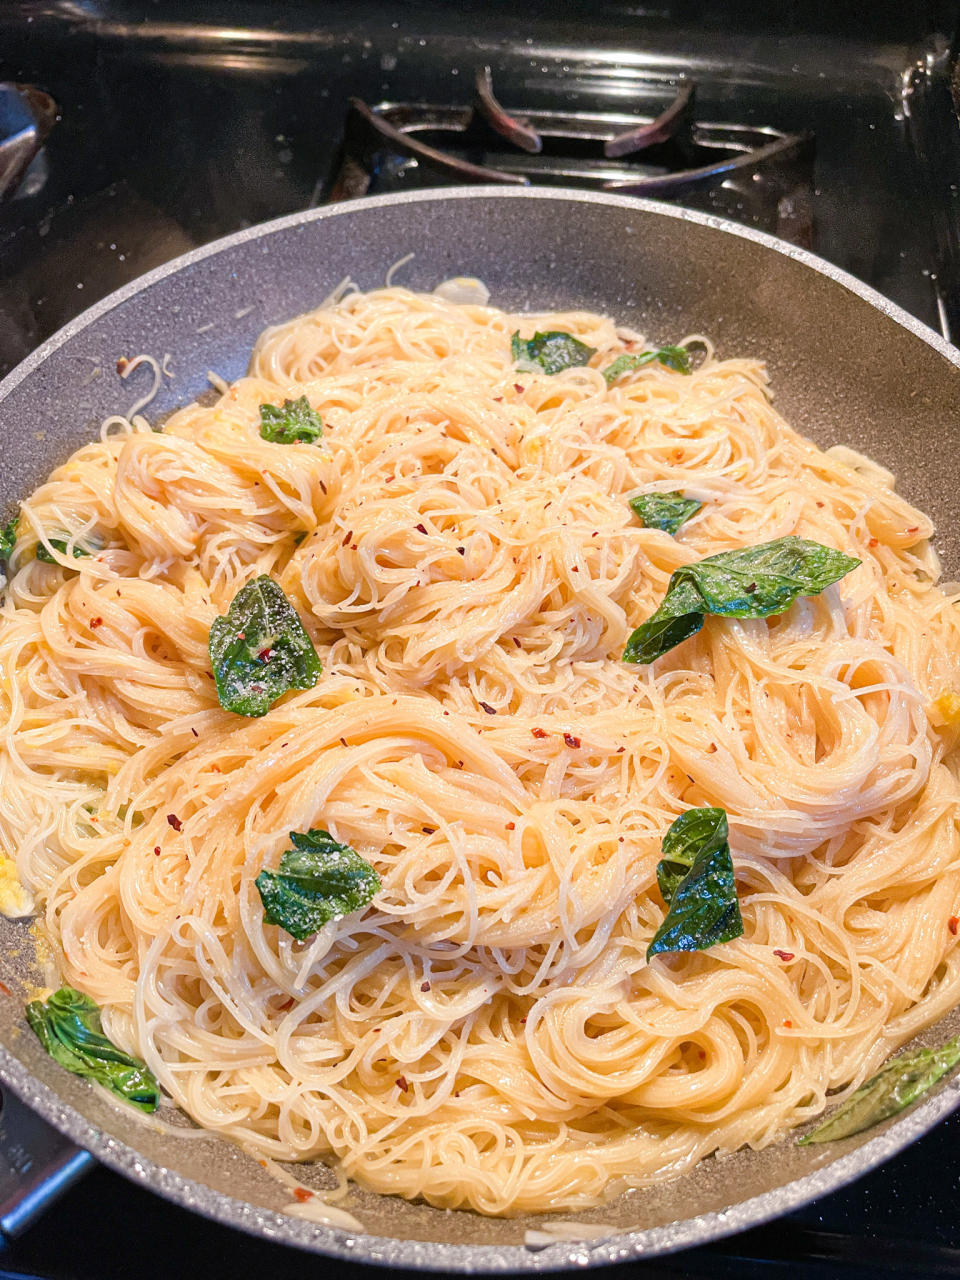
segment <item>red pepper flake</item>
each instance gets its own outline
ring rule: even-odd
[[[240,631],[242,632],[237,633],[237,639],[243,640],[247,637],[245,637],[245,632]]]
[[[425,834],[430,835],[435,834],[436,828],[427,826],[422,826],[421,830]]]
[[[512,641],[514,645],[517,649],[522,649],[522,644],[521,640],[517,637],[512,637]]]
[[[706,1061],[706,1052],[702,1048],[698,1048],[698,1056],[700,1061]]]
[[[314,1192],[301,1186],[299,1186],[293,1189],[293,1195],[296,1200],[302,1203],[314,1197]]]
[[[91,629],[95,629],[99,627],[103,624],[103,618],[100,616],[94,617],[96,618],[91,619],[89,625]]]
[[[958,926],[960,926],[960,917],[955,916],[951,916],[948,922],[948,928],[952,935],[957,935],[958,930]]]
[[[324,495],[327,495],[328,490],[325,484],[322,479],[318,479],[318,484]]]
[[[465,546],[457,546],[456,549],[457,553],[461,555],[461,556],[465,556]]]
[[[622,745],[617,748],[617,753],[624,753],[625,749],[626,748]]]
[[[156,856],[160,856],[161,852],[161,846],[155,846],[153,851]]]
[[[532,736],[539,739],[544,739],[548,737],[547,732],[541,728],[536,727],[531,730]]]
[[[817,507],[822,509],[825,505],[822,501],[817,501],[816,504]]]
[[[391,474],[384,477],[384,483],[388,484],[393,482],[396,477],[392,474]]]
[[[0,981],[0,993],[1,993],[7,996],[11,996],[12,992],[8,985],[2,981]]]
[[[788,962],[794,959],[795,957],[794,953],[778,949],[774,949],[773,954],[775,955],[784,962]]]
[[[909,528],[905,531],[909,534],[916,533],[920,530],[918,526],[914,526]]]
[[[505,823],[505,829],[509,831],[515,830],[515,826],[516,824],[512,821]]]
[[[705,751],[709,754],[715,753],[718,749],[716,743],[709,743]]]
[[[352,535],[353,531],[349,529],[342,541],[342,546],[347,546],[350,542]]]
[[[293,996],[290,996],[282,1003],[277,1006],[278,1011],[286,1011],[293,1007],[295,1002]]]
[[[492,398],[495,402],[502,403],[504,397],[500,396],[496,396]]]
[[[569,748],[576,749],[581,747],[581,739],[572,735],[568,732],[564,732],[563,737],[565,743]]]
[[[525,391],[525,386],[518,384],[513,384],[515,392],[518,394],[523,394]]]
[[[493,715],[497,714],[496,709],[484,701],[480,701],[479,704],[486,714]]]
[[[257,656],[259,661],[265,663],[274,655],[275,651],[272,647],[268,647],[259,651]]]
[[[182,829],[182,821],[174,814],[168,814],[166,819],[168,823],[176,832],[180,832]]]
[[[579,572],[579,568],[577,566],[573,566],[572,568],[572,572],[577,573]]]
[[[198,732],[195,728],[191,727],[191,732],[195,738],[199,738],[199,736]]]
[[[462,760],[458,760],[457,763],[457,767],[461,769],[464,767],[464,761]]]
[[[409,1086],[405,1077],[402,1075],[396,1079],[395,1083],[404,1093],[408,1092]]]
[[[787,1019],[788,1020],[784,1020],[782,1025],[787,1028],[792,1028],[793,1024],[791,1020]]]
[[[431,991],[431,985],[429,981],[423,981],[420,986],[420,991],[425,993]]]
[[[339,739],[340,743],[346,748],[350,745],[342,735]]]
[[[416,526],[417,531],[424,535],[427,535],[427,529],[422,523],[418,523]]]
[[[873,549],[879,545],[879,539],[875,537],[871,537],[868,541],[868,546]]]

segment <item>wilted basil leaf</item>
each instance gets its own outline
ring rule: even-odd
[[[728,840],[727,816],[723,808],[704,807],[687,810],[675,820],[663,838],[661,849],[662,858],[657,867],[658,884],[665,902],[669,907],[677,886],[693,865],[697,857],[720,849]]]
[[[99,1007],[90,997],[65,985],[45,1001],[32,1001],[26,1005],[26,1017],[47,1053],[62,1066],[73,1073],[94,1080],[145,1112],[155,1112],[160,1100],[159,1084],[145,1063],[117,1048],[103,1034]]]
[[[728,841],[726,812],[716,807],[688,810],[673,823],[663,839],[661,850],[663,857],[657,868],[658,885],[670,909],[647,949],[647,959],[662,952],[701,950],[742,936],[743,928]]]
[[[0,528],[0,563],[7,563],[11,557],[17,541],[17,528],[20,516],[15,516],[5,525]]]
[[[511,337],[511,352],[513,360],[539,366],[547,375],[554,375],[568,368],[586,365],[597,350],[581,342],[570,334],[561,331],[537,332],[530,340],[521,340],[517,330]]]
[[[41,542],[36,545],[35,557],[38,561],[53,564],[59,563],[42,542]],[[48,541],[53,549],[62,555],[67,555],[68,543],[66,539],[50,537]],[[90,557],[92,552],[74,543],[72,554],[74,558]]]
[[[818,594],[860,564],[859,560],[817,543],[790,536],[767,543],[718,554],[678,569],[671,576],[667,593],[657,611],[630,636],[622,658],[627,662],[648,664],[700,629],[705,615],[758,618],[784,612],[797,598]]]
[[[299,941],[315,933],[324,925],[368,905],[382,884],[376,870],[352,848],[338,842],[325,830],[312,829],[306,833],[289,833],[294,848],[283,853],[277,872],[261,871],[255,880],[264,908],[265,923],[279,925]]]
[[[602,374],[609,386],[625,373],[634,371],[656,360],[677,372],[688,375],[692,372],[691,359],[689,349],[684,346],[666,346],[658,349],[650,349],[635,354],[625,353],[616,358],[613,362]]]
[[[646,527],[658,529],[674,535],[684,523],[701,509],[702,504],[698,500],[686,498],[677,490],[672,492],[641,494],[629,500],[629,505]]]
[[[219,701],[224,708],[246,716],[263,716],[280,696],[291,689],[307,689],[315,686],[322,667],[312,642],[295,610],[279,586],[268,576],[262,575],[240,590],[234,598],[226,615],[215,619],[210,628],[209,650]]]
[[[295,400],[286,399],[281,407],[269,404],[260,404],[260,434],[262,438],[271,442],[286,444],[298,442],[312,443],[322,436],[322,421],[320,415],[312,409],[306,396],[302,396]]]
[[[920,1048],[893,1058],[858,1089],[831,1115],[811,1132],[799,1140],[799,1145],[816,1144],[841,1139],[860,1132],[898,1113],[918,1099],[960,1060],[960,1036],[956,1036],[938,1049]]]

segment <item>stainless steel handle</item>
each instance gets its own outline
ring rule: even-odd
[[[93,1157],[40,1119],[11,1092],[5,1088],[0,1096],[0,1230],[3,1236],[18,1236],[61,1194],[95,1164]]]

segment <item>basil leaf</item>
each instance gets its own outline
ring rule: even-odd
[[[46,563],[54,564],[59,563],[42,542],[41,542],[36,545],[35,556],[36,560]],[[64,539],[50,537],[48,541],[53,549],[62,555],[67,555],[68,542]],[[74,558],[90,557],[92,552],[74,543],[72,554]]]
[[[15,516],[5,525],[0,528],[0,563],[8,563],[11,557],[17,541],[17,528],[20,516]]]
[[[537,332],[530,340],[521,340],[518,331],[511,336],[511,353],[513,360],[539,366],[547,375],[554,375],[568,368],[586,365],[597,350],[579,341],[569,333],[559,331]]]
[[[679,373],[689,375],[692,371],[691,361],[689,349],[684,346],[667,346],[657,349],[648,349],[636,354],[625,353],[616,358],[613,362],[602,374],[609,386],[625,373],[634,371],[650,363],[657,361]]]
[[[265,923],[279,925],[299,941],[309,937],[330,921],[339,919],[369,904],[382,883],[375,869],[352,848],[338,842],[324,829],[312,829],[306,833],[289,833],[294,848],[283,853],[277,872],[261,871],[255,881],[263,904]]]
[[[657,868],[658,883],[668,907],[667,915],[648,947],[647,959],[664,952],[701,950],[743,935],[743,926],[736,889],[732,859],[727,839],[727,821],[725,812],[717,807],[688,810],[673,823],[663,839],[661,850],[663,857]]]
[[[45,1001],[32,1001],[26,1005],[26,1018],[48,1054],[63,1067],[77,1075],[94,1080],[145,1112],[156,1111],[160,1098],[159,1084],[145,1063],[114,1046],[103,1034],[99,1007],[91,998],[65,985]]]
[[[624,651],[623,661],[648,664],[700,629],[704,615],[757,618],[783,613],[797,598],[818,594],[859,565],[860,561],[834,549],[790,535],[771,542],[715,555],[673,571],[664,600],[652,617],[633,632]]]
[[[674,535],[682,525],[701,509],[702,504],[698,500],[685,498],[679,491],[638,495],[629,500],[629,505],[646,527],[657,529]]]
[[[315,685],[321,671],[321,665],[314,646],[297,613],[279,586],[268,576],[262,575],[240,590],[234,598],[226,615],[216,618],[210,627],[209,650],[219,701],[224,708],[246,716],[263,716],[280,696],[291,689],[309,689]]]
[[[900,1055],[887,1062],[878,1072],[855,1091],[845,1102],[814,1130],[798,1140],[798,1145],[817,1144],[841,1139],[863,1131],[900,1112],[918,1099],[960,1060],[960,1036],[956,1036],[938,1049],[921,1048]]]
[[[662,858],[657,868],[658,885],[665,902],[669,906],[679,883],[686,875],[698,856],[718,850],[728,841],[727,815],[722,808],[704,807],[687,810],[676,819],[663,838],[661,849]]]
[[[322,421],[320,415],[312,409],[306,396],[302,396],[295,400],[285,399],[282,407],[269,404],[260,404],[260,436],[267,441],[285,444],[300,442],[312,443],[322,436]]]

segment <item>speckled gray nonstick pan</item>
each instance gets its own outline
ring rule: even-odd
[[[289,217],[231,236],[168,264],[99,303],[50,339],[0,385],[0,518],[76,448],[93,437],[106,414],[126,409],[151,382],[145,367],[123,382],[114,371],[117,358],[149,351],[174,370],[148,411],[159,415],[207,390],[208,369],[232,380],[244,372],[252,344],[263,327],[313,307],[347,274],[365,288],[380,286],[391,264],[413,252],[396,282],[423,290],[456,273],[482,277],[496,305],[514,310],[583,306],[607,312],[665,344],[695,330],[711,334],[721,355],[751,355],[767,360],[781,413],[820,444],[844,443],[864,450],[897,474],[900,492],[934,516],[945,570],[954,577],[960,567],[957,480],[960,445],[960,356],[939,337],[861,283],[799,249],[706,216],[629,198],[551,190],[472,188],[373,198]],[[960,1104],[960,1081],[950,1078],[917,1107],[870,1133],[834,1144],[799,1149],[790,1137],[762,1152],[705,1160],[689,1175],[579,1216],[629,1232],[589,1243],[558,1243],[536,1251],[523,1245],[532,1218],[493,1220],[354,1191],[351,1209],[367,1229],[363,1235],[330,1229],[281,1213],[290,1195],[238,1148],[213,1136],[187,1140],[155,1133],[128,1119],[47,1058],[24,1022],[21,997],[0,1000],[0,1078],[31,1107],[107,1165],[176,1202],[243,1230],[329,1255],[403,1267],[488,1272],[553,1269],[649,1256],[701,1243],[774,1217],[844,1185],[905,1147]],[[26,928],[2,920],[0,974],[13,988],[34,969]],[[934,1044],[960,1027],[956,1012],[922,1038]],[[306,1184],[332,1185],[321,1166],[297,1167]]]

